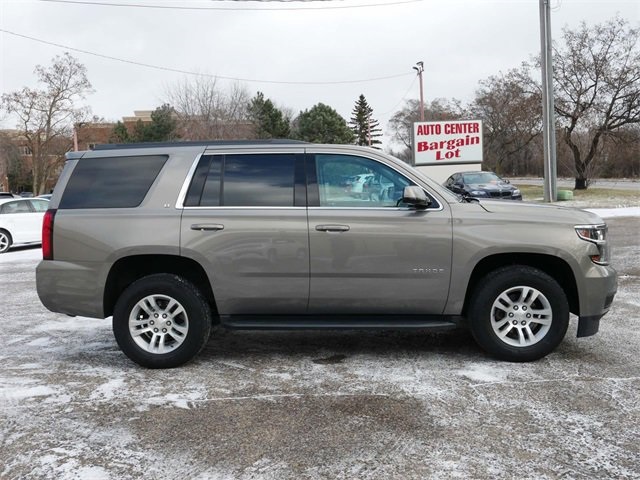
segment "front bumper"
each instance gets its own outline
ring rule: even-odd
[[[615,270],[610,267],[597,266],[594,271],[598,273],[585,279],[585,288],[581,291],[580,298],[580,313],[577,333],[577,337],[584,337],[593,335],[597,333],[599,329],[600,320],[609,310],[617,291],[617,275]]]

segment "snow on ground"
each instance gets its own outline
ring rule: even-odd
[[[621,208],[587,208],[585,209],[596,214],[603,218],[626,217],[640,217],[640,207],[626,207]]]

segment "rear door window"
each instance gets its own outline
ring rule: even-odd
[[[197,166],[185,200],[185,206],[289,207],[296,205],[296,196],[305,179],[297,179],[296,174],[304,171],[304,165],[301,157],[295,154],[236,154],[234,155],[221,155],[203,156]]]
[[[29,213],[32,211],[29,205],[26,200],[18,200],[13,202],[9,202],[2,205],[1,209],[1,213],[5,214],[24,213]]]

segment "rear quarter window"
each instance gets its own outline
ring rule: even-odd
[[[63,194],[59,208],[66,209],[109,208],[127,208],[139,206],[167,160],[168,156],[164,155],[149,156],[107,157],[99,158],[81,159],[73,171]]]

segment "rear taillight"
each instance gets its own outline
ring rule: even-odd
[[[53,260],[53,237],[54,219],[57,209],[50,209],[46,211],[44,216],[42,228],[42,244],[43,260]]]

